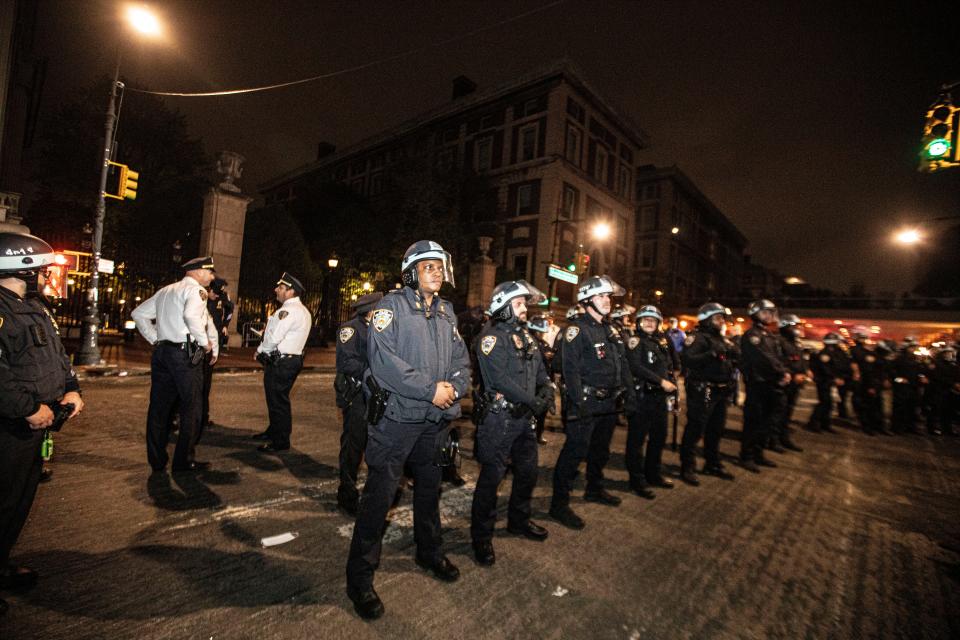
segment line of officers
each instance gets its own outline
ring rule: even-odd
[[[584,500],[615,508],[622,499],[607,490],[604,473],[618,416],[625,415],[628,426],[625,459],[631,490],[642,498],[654,499],[654,489],[673,488],[661,465],[669,412],[677,412],[678,378],[684,372],[688,416],[680,446],[681,480],[699,486],[698,473],[734,480],[721,461],[719,447],[729,405],[735,402],[739,383],[746,387],[739,464],[749,472],[776,465],[765,452],[802,451],[792,439],[791,420],[801,386],[812,372],[801,342],[803,324],[795,315],[780,316],[770,300],[757,300],[747,308],[753,324],[738,340],[725,334],[731,310],[713,301],[698,309],[698,326],[676,346],[661,328],[664,319],[656,306],[643,306],[634,314],[612,304],[625,290],[607,276],[588,277],[577,289],[578,307],[568,314],[569,324],[562,332],[543,317],[528,317],[529,310],[545,300],[545,295],[523,279],[501,283],[493,291],[485,322],[479,331],[461,334],[452,305],[438,295],[443,283],[454,284],[450,255],[438,243],[424,240],[410,246],[401,263],[403,287],[384,295],[374,293],[357,300],[355,317],[340,327],[337,338],[337,404],[343,409],[338,504],[356,518],[347,565],[347,594],[361,618],[376,619],[385,609],[374,587],[386,517],[405,476],[412,477],[416,563],[441,581],[456,581],[460,572],[441,551],[439,495],[443,471],[456,463],[460,437],[450,423],[461,415],[460,402],[472,392],[472,420],[476,426],[473,455],[481,467],[472,502],[470,533],[475,561],[483,567],[496,563],[493,541],[497,511],[497,489],[509,468],[512,475],[506,531],[535,542],[547,539],[547,529],[531,520],[531,499],[538,475],[538,442],[546,415],[556,411],[557,377],[565,437],[553,474],[549,516],[564,527],[583,529],[586,521],[571,507],[571,492],[581,464],[586,463]],[[821,403],[811,425],[829,426],[831,389],[840,374],[830,368],[838,346],[831,335],[811,366]],[[874,396],[877,359],[865,354],[856,379],[858,412]],[[944,366],[956,387],[955,351],[942,349]],[[357,473],[364,457],[369,471],[361,493],[357,488]],[[869,354],[877,345],[865,337],[857,346]],[[695,450],[702,439],[704,463],[698,467]]]

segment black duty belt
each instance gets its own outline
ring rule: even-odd
[[[591,396],[599,400],[618,397],[623,391],[622,387],[603,388],[584,385],[583,388],[584,394]]]
[[[729,383],[722,383],[706,381],[698,380],[690,380],[689,383],[699,386],[707,386],[715,389],[724,390],[730,388],[732,385]]]
[[[172,347],[182,349],[186,349],[190,342],[177,342],[166,340],[159,340],[154,344],[161,347]]]
[[[303,358],[305,354],[282,354],[282,353],[278,356],[282,359],[291,358]]]

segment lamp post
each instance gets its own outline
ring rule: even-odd
[[[596,222],[591,226],[590,233],[593,241],[592,246],[596,251],[590,251],[596,253],[600,259],[599,263],[594,273],[603,274],[604,272],[603,248],[598,245],[607,241],[612,235],[613,231],[611,226],[608,222],[600,220]]]
[[[91,365],[100,363],[100,353],[98,343],[99,317],[99,265],[102,247],[103,226],[105,214],[105,193],[117,114],[116,102],[118,89],[124,87],[119,78],[121,55],[119,46],[112,80],[104,130],[104,145],[101,160],[101,168],[92,239],[92,255],[91,275],[86,296],[86,304],[81,335],[81,345],[75,357],[78,365]],[[159,36],[161,26],[155,16],[143,7],[130,7],[127,11],[126,20],[139,33],[149,36]]]
[[[333,288],[331,282],[335,271],[338,266],[340,261],[335,252],[327,261],[328,271],[325,275],[323,282],[322,300],[323,314],[323,337],[322,342],[325,347],[326,343],[326,336],[332,332],[332,317],[333,306],[330,299]]]

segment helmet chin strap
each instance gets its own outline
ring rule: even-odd
[[[40,276],[38,271],[25,271],[13,274],[13,276],[25,282],[26,286],[26,294],[40,294],[39,283]]]
[[[595,296],[590,298],[582,304],[587,307],[592,308],[596,313],[602,317],[606,315],[598,309],[595,303]]]

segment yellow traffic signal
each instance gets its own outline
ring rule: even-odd
[[[960,108],[953,105],[950,94],[945,92],[939,98],[929,109],[927,113],[922,141],[920,171],[933,172],[941,169],[960,165],[960,154],[958,154],[958,129],[960,129]]]
[[[103,195],[110,198],[121,200],[127,199],[132,200],[136,199],[139,177],[139,172],[131,170],[127,165],[108,161],[108,164],[119,168],[119,178],[115,192],[105,191]]]

